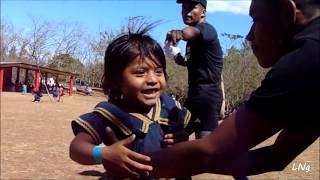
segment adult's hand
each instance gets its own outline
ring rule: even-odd
[[[183,38],[183,34],[181,30],[172,30],[167,33],[165,43],[169,43],[170,45],[177,46],[177,43]]]
[[[187,132],[183,130],[179,131],[173,133],[169,133],[164,135],[164,140],[163,140],[166,146],[169,147],[175,144],[183,141],[187,141],[189,138],[189,136]]]
[[[113,177],[127,177],[136,178],[142,175],[148,175],[148,172],[152,170],[152,166],[144,165],[151,161],[150,157],[137,153],[127,148],[135,139],[135,135],[131,135],[131,136],[125,139],[119,141],[116,137],[114,133],[110,128],[106,128],[106,132],[108,137],[112,140],[113,144],[105,147],[102,156],[102,163],[107,172],[107,174]]]

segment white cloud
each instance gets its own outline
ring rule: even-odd
[[[208,13],[219,12],[228,12],[238,14],[243,14],[248,15],[251,1],[250,0],[242,1],[226,1],[208,0],[207,3],[207,11]]]

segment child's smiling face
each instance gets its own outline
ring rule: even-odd
[[[152,60],[148,58],[143,60],[138,56],[125,68],[122,74],[122,80],[120,86],[123,97],[129,104],[125,104],[128,106],[137,106],[145,108],[152,107],[160,96],[163,91],[166,87],[166,81],[163,67],[161,65],[157,60]]]

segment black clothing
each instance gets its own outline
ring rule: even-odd
[[[214,86],[220,85],[221,81],[221,74],[223,66],[223,62],[222,59],[223,53],[219,42],[217,33],[213,26],[207,23],[201,23],[194,27],[200,29],[201,37],[196,39],[192,41],[187,42],[186,52],[185,56],[187,60],[188,74],[188,82],[191,89],[195,88],[198,85],[207,84],[211,84]]]
[[[200,119],[200,131],[212,131],[217,125],[217,120],[219,119],[221,106],[223,98],[221,87],[221,74],[223,66],[223,53],[219,42],[217,33],[213,26],[207,23],[201,23],[195,26],[200,32],[200,37],[192,41],[188,41],[187,44],[185,57],[187,61],[188,75],[188,85],[189,83],[188,96],[185,106],[191,111],[193,121]]]
[[[272,68],[267,74],[260,87],[252,93],[250,99],[245,105],[251,110],[268,119],[277,126],[283,128],[296,129],[306,127],[319,127],[320,118],[317,114],[319,109],[320,94],[320,18],[314,20],[302,31],[296,35],[294,37],[289,46],[288,53],[281,58]]]

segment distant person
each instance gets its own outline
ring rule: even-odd
[[[33,102],[40,102],[43,95],[42,92],[42,86],[40,85],[38,89],[35,89],[34,94],[34,98]]]
[[[49,88],[49,90],[53,90],[53,88],[54,88],[56,84],[53,78],[52,77],[47,80],[47,84]]]
[[[24,82],[22,85],[22,95],[26,95],[27,93],[27,86]]]
[[[54,85],[52,93],[53,94],[53,98],[56,100],[58,98],[59,94],[59,84],[58,83]]]
[[[92,95],[93,91],[91,90],[93,89],[88,86],[86,86],[85,89],[85,94],[88,95]]]
[[[251,42],[253,52],[261,66],[270,69],[260,86],[251,95],[248,101],[236,111],[228,116],[213,133],[203,139],[176,144],[170,148],[148,154],[151,158],[153,170],[150,175],[157,177],[182,177],[202,173],[212,173],[232,175],[252,175],[275,171],[282,171],[286,166],[309,146],[318,139],[320,134],[319,117],[317,113],[319,107],[313,104],[320,101],[320,30],[320,0],[252,0],[250,8],[250,15],[254,22],[246,39]],[[151,169],[151,167],[140,164],[139,158],[147,158],[144,156],[126,156],[139,168],[133,169],[107,169],[122,174],[127,174],[133,170],[137,172]],[[276,141],[271,145],[249,150],[270,137],[279,132]]]
[[[128,154],[124,151],[125,145],[132,150],[141,153],[153,151],[166,147],[178,142],[188,139],[188,135],[184,130],[189,121],[190,115],[189,111],[169,96],[162,94],[166,87],[166,66],[165,57],[162,48],[156,41],[146,34],[151,27],[151,25],[134,32],[130,31],[119,36],[110,43],[105,54],[105,60],[104,83],[103,88],[105,93],[108,97],[108,102],[101,102],[95,107],[94,111],[80,116],[77,120],[72,121],[72,128],[75,136],[70,145],[70,156],[72,160],[85,165],[103,164],[106,169],[116,169],[122,166],[126,169],[131,169],[135,167],[128,158],[121,158],[126,156],[137,155],[134,151]],[[105,131],[108,126],[115,132],[115,136],[107,136]],[[118,178],[122,176],[128,176],[128,174],[109,173],[107,170],[108,175]],[[113,144],[115,138],[121,140],[118,145]],[[103,142],[104,146],[98,146]],[[141,179],[150,179],[146,177]]]
[[[61,102],[63,102],[63,96],[65,95],[64,90],[64,88],[62,84],[59,84],[58,91],[58,100],[56,101]]]

